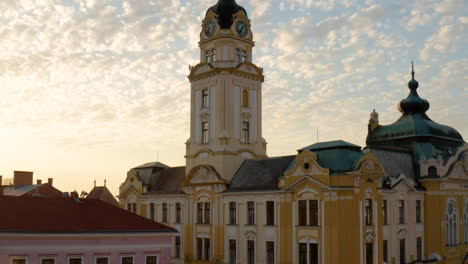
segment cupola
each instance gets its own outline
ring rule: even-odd
[[[219,25],[223,29],[227,29],[231,27],[234,21],[234,15],[238,14],[241,11],[243,11],[247,17],[247,13],[245,9],[241,6],[237,4],[235,0],[218,0],[217,4],[216,4],[208,9],[206,15],[208,15],[210,11],[214,13],[217,16]]]

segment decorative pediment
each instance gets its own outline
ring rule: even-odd
[[[360,172],[358,173],[367,174],[375,174],[384,176],[386,175],[385,171],[383,167],[375,156],[370,153],[369,153],[362,157],[357,164],[356,169]]]
[[[119,192],[119,196],[125,195],[123,194],[130,190],[128,189],[132,189],[137,193],[138,193],[142,192],[143,188],[143,184],[140,180],[136,171],[137,170],[131,169],[127,174],[127,176],[124,182],[120,185]]]
[[[289,170],[285,172],[283,179],[280,180],[279,185],[280,188],[288,188],[297,183],[303,178],[306,177],[311,179],[314,178],[319,179],[322,181],[330,176],[330,169],[322,168],[318,162],[317,158],[317,154],[306,150],[297,155],[293,166]]]
[[[221,178],[214,168],[212,166],[202,165],[192,168],[192,169],[187,175],[185,179],[183,184],[184,186],[197,185],[225,185],[227,182]],[[218,191],[219,190],[223,188],[217,187]]]

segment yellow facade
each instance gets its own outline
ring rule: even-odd
[[[342,141],[318,143],[301,150],[294,156],[266,158],[266,141],[262,136],[262,112],[261,87],[264,80],[263,70],[252,62],[254,42],[247,13],[236,4],[229,7],[233,16],[221,17],[222,4],[235,1],[220,1],[217,5],[209,9],[203,22],[200,37],[200,64],[190,67],[191,97],[191,122],[190,137],[187,141],[186,164],[181,175],[181,168],[169,168],[162,164],[146,165],[131,169],[120,189],[120,201],[123,207],[130,208],[129,204],[137,203],[137,213],[172,226],[180,231],[181,246],[174,245],[174,263],[283,263],[359,264],[408,263],[419,259],[441,256],[439,263],[463,263],[468,247],[468,192],[468,147],[463,141],[445,162],[440,157],[416,160],[406,151],[372,149],[371,145],[364,149]],[[369,125],[369,133],[379,130],[378,114],[373,112]],[[448,231],[448,204],[455,205],[456,213],[449,214],[455,221]],[[428,177],[435,167],[438,177]],[[448,235],[449,231],[457,234],[455,238]],[[411,102],[402,107],[411,108]]]

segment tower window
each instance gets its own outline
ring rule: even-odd
[[[404,200],[399,200],[399,224],[405,224],[405,205]]]
[[[205,54],[206,61],[207,63],[211,63],[215,61],[216,61],[216,51],[215,49],[211,49],[211,50],[206,51],[206,56]]]
[[[372,211],[372,200],[370,199],[366,199],[365,202],[365,223],[367,226],[371,226],[372,224],[372,220],[373,216]]]
[[[249,93],[247,89],[245,89],[242,93],[242,107],[246,108],[249,107]]]
[[[249,143],[249,133],[250,135],[249,131],[250,127],[249,129],[249,122],[245,121],[243,122],[242,123],[242,137],[241,139],[242,143],[246,144]]]
[[[203,91],[202,89],[202,108],[207,108],[209,105],[209,93],[208,89],[204,89]]]
[[[237,48],[236,51],[236,61],[239,62],[246,62],[247,58],[247,51]]]
[[[449,201],[446,211],[446,227],[447,245],[450,246],[456,246],[458,243],[458,214],[455,202],[453,201]]]
[[[202,142],[200,143],[204,144],[208,144],[209,140],[208,126],[208,122],[202,122]]]

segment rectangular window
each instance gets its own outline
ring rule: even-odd
[[[247,254],[248,252],[247,259],[247,264],[254,264],[255,262],[255,241],[252,240],[248,240],[247,243]]]
[[[45,258],[41,259],[41,264],[55,264],[55,259],[53,258]],[[103,263],[106,264],[108,263]]]
[[[266,204],[266,213],[267,221],[266,225],[275,225],[275,205],[274,201],[267,201]]]
[[[383,240],[383,261],[388,263],[388,242],[387,240]]]
[[[136,203],[128,203],[127,206],[127,210],[133,213],[136,213]]]
[[[307,201],[305,200],[299,200],[298,203],[298,216],[299,224],[300,226],[304,226],[308,225],[307,220]]]
[[[270,241],[267,241],[266,244],[266,263],[269,264],[274,264],[275,262],[275,251],[274,242]]]
[[[168,208],[167,203],[163,203],[162,206],[162,221],[163,223],[167,223],[168,221]]]
[[[12,264],[26,264],[26,259],[24,258],[13,258],[11,261]]]
[[[368,226],[372,225],[372,216],[373,218],[372,209],[372,200],[370,199],[366,199],[365,202],[365,224]]]
[[[155,205],[154,203],[150,203],[150,219],[154,221],[155,221]]]
[[[418,223],[422,223],[422,216],[421,212],[422,214],[421,200],[416,200],[416,222]]]
[[[197,223],[199,224],[203,224],[204,220],[203,222],[203,203],[197,203]]]
[[[310,264],[308,263],[307,248],[307,244],[305,243],[299,243],[299,264]]]
[[[197,238],[197,260],[200,261],[203,259],[203,238]]]
[[[73,258],[69,258],[68,264],[82,264],[82,258],[75,258],[71,257]]]
[[[373,264],[373,243],[366,243],[366,264]]]
[[[211,249],[210,240],[209,238],[205,238],[204,241],[204,246],[205,252],[204,256],[207,261],[211,260]]]
[[[236,240],[229,240],[229,264],[236,264],[237,254],[237,249]]]
[[[422,239],[421,237],[417,237],[417,260],[422,260]]]
[[[203,91],[202,89],[202,108],[207,108],[209,105],[209,91],[208,89],[204,89]]]
[[[247,144],[250,142],[249,136],[250,132],[249,131],[250,127],[249,126],[249,122],[245,121],[243,122],[242,123],[242,137],[241,139],[242,143]]]
[[[382,211],[383,209],[383,219],[384,225],[388,225],[388,218],[387,214],[388,216],[387,209],[387,200],[383,200]]]
[[[208,122],[202,122],[202,144],[208,144],[209,142],[209,130],[208,132],[209,127]]]
[[[144,264],[158,264],[158,256],[146,256],[146,263]]]
[[[236,62],[246,62],[247,58],[247,51],[237,48],[236,51]]]
[[[237,207],[236,202],[230,202],[229,205],[229,224],[234,225],[236,224],[236,212],[237,210],[236,205]]]
[[[310,263],[313,264],[317,264],[319,263],[318,250],[318,244],[309,244],[309,253]]]
[[[405,224],[405,205],[404,200],[399,200],[399,224]]]
[[[175,258],[180,258],[181,256],[181,241],[180,236],[175,236]]]
[[[310,221],[309,225],[312,226],[318,226],[318,201],[316,200],[310,200],[309,203],[309,217]]]
[[[405,239],[400,239],[399,244],[399,252],[400,260],[400,264],[405,264],[406,262],[406,252]]]
[[[176,203],[175,218],[175,223],[181,223],[181,203]]]
[[[216,61],[216,51],[217,50],[214,49],[206,51],[205,56],[206,62],[208,63],[212,63],[212,62]]]
[[[131,256],[124,256],[126,257],[121,257],[121,264],[133,264],[133,257]]]
[[[97,257],[96,260],[96,264],[110,264],[109,259],[109,257]]]
[[[204,224],[209,224],[211,223],[210,219],[211,221],[210,210],[210,203],[204,203],[205,208],[204,209]]]
[[[251,201],[250,201],[248,202],[247,203],[247,224],[250,225],[255,225],[255,202]]]

